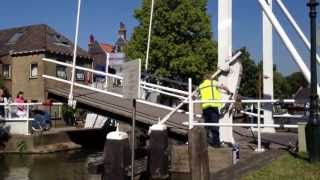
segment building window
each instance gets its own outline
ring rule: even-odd
[[[85,78],[84,72],[85,71],[81,70],[76,69],[76,80],[83,81]]]
[[[56,68],[56,76],[63,79],[67,79],[66,68],[65,66],[57,65]]]
[[[11,79],[11,65],[7,64],[3,64],[3,70],[2,74],[4,79]]]
[[[30,78],[37,78],[38,74],[38,64],[31,64],[30,67]]]

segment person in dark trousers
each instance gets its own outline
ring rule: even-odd
[[[199,86],[200,96],[201,96],[201,100],[221,100],[221,94],[220,89],[224,90],[229,94],[230,92],[228,88],[222,84],[220,84],[215,80],[211,79],[211,75],[210,74],[206,74],[204,75],[204,79],[202,82]],[[205,121],[205,123],[218,123],[219,121],[219,110],[223,105],[222,103],[218,102],[205,102],[201,104],[203,112],[203,117]],[[207,128],[208,144],[209,144],[214,147],[220,147],[219,127],[217,126],[207,126]]]
[[[7,99],[5,95],[5,90],[2,88],[0,88],[0,103],[7,103]],[[5,117],[5,105],[0,105],[0,115],[1,117]]]

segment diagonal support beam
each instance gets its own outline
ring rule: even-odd
[[[282,1],[283,0],[276,0],[276,1],[288,20],[290,22],[294,29],[297,33],[305,45],[306,47],[309,51],[311,50],[311,46],[310,42],[307,38],[305,34],[304,34],[302,30],[293,17]],[[317,55],[317,61],[319,65],[320,63],[320,58],[318,54]]]
[[[258,0],[258,1],[261,6],[261,7],[271,23],[278,34],[291,55],[295,62],[296,63],[306,79],[310,84],[311,80],[311,76],[310,71],[304,62],[302,58],[294,46],[292,42],[289,38],[287,34],[284,30],[282,26],[280,24],[278,20],[268,5],[265,1],[266,0]],[[317,91],[318,95],[320,95],[320,89],[318,84]]]

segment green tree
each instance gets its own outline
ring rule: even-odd
[[[274,97],[275,99],[279,99],[290,98],[291,96],[289,92],[290,92],[290,85],[285,77],[279,72],[278,72],[275,67],[274,71],[273,76],[274,74]]]
[[[300,72],[295,72],[286,77],[287,82],[289,83],[290,87],[288,94],[291,96],[296,93],[299,88],[302,87],[306,87],[308,86],[308,82],[307,81],[304,77],[304,75]]]
[[[257,97],[258,93],[257,90],[258,72],[258,68],[254,61],[251,59],[250,54],[245,47],[243,48],[241,48],[242,54],[240,58],[241,64],[242,62],[243,69],[241,82],[239,92],[242,96],[251,97]]]
[[[216,69],[217,55],[217,46],[212,37],[210,18],[207,12],[207,0],[156,0],[154,7],[154,17],[152,31],[152,35],[150,47],[149,64],[149,70],[151,73],[161,77],[167,77],[178,80],[187,81],[188,76],[193,78],[194,83],[199,83],[203,74],[209,71],[212,72]],[[147,40],[150,12],[150,6],[151,0],[142,0],[142,6],[135,11],[134,16],[139,21],[139,25],[135,28],[132,36],[125,50],[125,52],[129,59],[142,58],[144,64],[147,45]]]

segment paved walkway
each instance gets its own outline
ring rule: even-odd
[[[296,133],[279,131],[281,132],[271,133],[261,133],[261,139],[263,148],[268,149],[278,149],[292,147],[296,145],[297,144],[298,134]],[[234,130],[234,134],[236,143],[238,143],[243,147],[247,147],[253,149],[257,148],[257,139],[258,135],[257,132],[254,132],[249,129],[251,128],[235,128]]]

